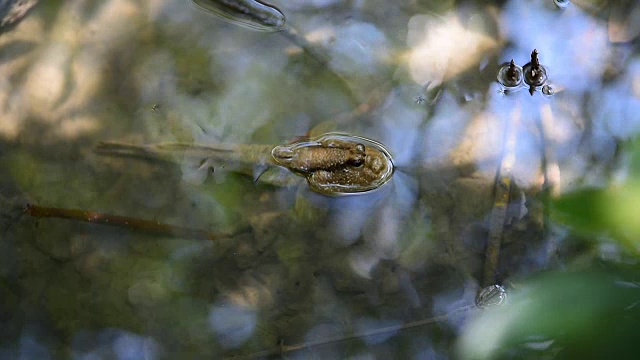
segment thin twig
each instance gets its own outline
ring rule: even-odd
[[[163,223],[156,221],[146,220],[123,216],[107,214],[99,212],[81,210],[50,207],[45,207],[32,204],[27,204],[23,209],[24,213],[34,217],[43,218],[59,218],[120,227],[144,231],[158,235],[205,240],[218,240],[231,237],[234,233],[213,233],[198,229]]]
[[[242,356],[237,356],[226,358],[235,360],[244,359],[253,359],[266,356],[278,355],[307,348],[339,342],[379,335],[427,325],[443,321],[457,313],[467,311],[476,307],[472,305],[462,307],[445,314],[422,320],[408,323],[402,325],[398,325],[381,328],[370,331],[357,333],[342,337],[329,338],[292,345],[286,346],[282,346]]]

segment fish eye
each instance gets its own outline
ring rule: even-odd
[[[359,167],[363,165],[364,163],[364,158],[359,158],[353,161],[353,165],[356,167]]]
[[[355,146],[356,151],[360,153],[364,153],[365,151],[365,146],[363,144],[359,143]]]

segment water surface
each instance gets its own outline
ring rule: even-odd
[[[581,354],[576,350],[591,336],[568,324],[591,321],[604,304],[637,320],[637,262],[639,230],[635,225],[639,147],[634,142],[640,130],[640,63],[638,52],[637,6],[634,2],[579,1],[560,7],[553,1],[429,1],[417,2],[305,0],[270,2],[287,20],[281,31],[255,31],[180,0],[43,1],[0,36],[0,197],[4,209],[0,217],[1,358],[174,358],[284,355],[293,358],[442,358],[457,350],[465,357]],[[204,164],[179,157],[168,162],[100,155],[93,150],[98,142],[283,145],[330,131],[364,137],[384,144],[396,165],[392,178],[374,191],[341,197],[319,195],[305,181],[283,181],[288,170],[227,160]],[[588,298],[594,310],[544,327],[530,328],[538,317],[519,319],[522,308],[478,310],[474,300],[482,288],[499,284],[515,294],[512,307],[534,302],[533,314]],[[113,226],[25,213],[24,204],[105,214],[190,229],[196,232],[149,231],[124,224]],[[523,70],[535,48],[547,74],[546,89],[507,90],[496,81],[501,65],[512,61]],[[554,200],[576,195],[586,196],[582,206],[557,205],[581,221],[554,215]],[[598,353],[613,354],[623,348],[598,335]]]

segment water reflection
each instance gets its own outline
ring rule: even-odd
[[[496,33],[495,23],[496,19],[492,17],[491,11],[477,12],[468,17],[462,14],[451,13],[444,16],[416,15],[411,18],[408,25],[407,45],[409,46],[408,63],[410,73],[413,80],[420,84],[430,84],[437,85],[456,76],[478,64],[481,60],[499,47],[502,40],[500,34]]]
[[[246,308],[231,304],[222,304],[212,306],[209,316],[209,323],[212,329],[216,334],[220,343],[227,348],[237,348],[252,336],[255,329],[256,319],[255,311]]]
[[[241,355],[282,353],[301,358],[316,350],[326,357],[425,355],[444,358],[461,332],[472,351],[495,345],[476,333],[491,329],[501,336],[523,319],[519,306],[545,296],[565,305],[566,289],[541,287],[504,312],[471,326],[475,296],[485,286],[501,285],[512,295],[542,269],[582,267],[633,261],[614,241],[604,245],[584,240],[549,217],[548,197],[589,186],[605,187],[625,180],[626,143],[640,132],[640,68],[635,47],[634,6],[629,3],[574,1],[562,10],[551,1],[516,0],[481,4],[466,2],[371,2],[303,1],[277,3],[278,9],[296,24],[296,40],[230,26],[179,0],[140,1],[110,0],[104,3],[62,2],[37,8],[11,31],[0,35],[0,96],[0,200],[21,198],[40,205],[113,214],[228,234],[214,242],[153,235],[144,232],[59,219],[41,219],[21,212],[26,200],[12,200],[0,218],[3,261],[0,270],[0,286],[7,295],[2,304],[2,355],[20,352],[43,358],[67,351],[78,357],[102,356],[120,358]],[[148,163],[94,156],[92,145],[106,139],[135,144],[167,142],[218,144],[283,144],[294,137],[336,131],[378,140],[388,149],[397,167],[392,179],[376,190],[356,197],[327,198],[298,183],[280,187],[280,172],[245,172],[227,162],[213,171],[204,163],[205,177],[188,178],[194,164]],[[496,80],[503,62],[526,63],[536,48],[548,79],[540,90],[554,96],[503,91]],[[536,351],[553,351],[558,337],[522,337]],[[628,16],[601,10],[606,6],[629,9]],[[43,332],[20,331],[29,322],[39,324]],[[567,329],[560,313],[554,329]],[[498,261],[486,267],[486,257],[496,257]],[[632,205],[623,208],[633,218]]]
[[[82,331],[77,334],[72,341],[73,344],[72,355],[77,358],[95,358],[110,357],[121,360],[128,359],[155,359],[160,358],[162,351],[160,344],[150,338],[126,331],[118,329],[106,329],[98,332]]]

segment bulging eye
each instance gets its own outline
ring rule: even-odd
[[[363,165],[364,163],[364,158],[357,158],[359,159],[355,159],[352,164],[357,167],[359,167]]]
[[[279,147],[275,147],[272,151],[272,156],[277,160],[290,160],[295,156],[295,152],[289,148],[287,147],[277,146]]]
[[[363,144],[359,143],[357,144],[356,144],[355,148],[358,153],[365,153],[365,146]]]
[[[380,161],[381,160],[376,158],[370,166],[373,170],[374,172],[379,173],[383,168],[383,163]]]

